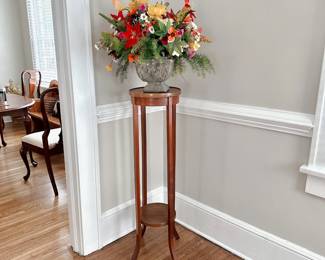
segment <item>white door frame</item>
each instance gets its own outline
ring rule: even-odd
[[[53,13],[58,69],[58,79],[60,83],[60,93],[64,143],[68,201],[71,244],[74,251],[82,255],[86,255],[101,248],[100,237],[100,221],[101,213],[98,150],[98,142],[94,72],[92,50],[90,9],[88,0],[52,0]]]

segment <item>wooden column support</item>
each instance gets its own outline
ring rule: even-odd
[[[134,149],[134,164],[135,186],[136,216],[136,243],[132,258],[133,260],[137,259],[140,250],[141,240],[145,233],[147,226],[154,227],[159,227],[168,225],[168,240],[171,257],[175,259],[174,251],[175,243],[175,239],[180,239],[175,227],[175,220],[176,216],[175,205],[175,173],[176,151],[176,106],[179,102],[179,97],[182,91],[178,88],[172,88],[166,93],[144,93],[143,88],[131,89],[130,94],[133,107],[133,127]],[[146,106],[165,106],[167,113],[167,172],[168,194],[168,204],[158,203],[154,203],[148,204],[147,199],[147,147],[146,124]],[[140,176],[140,125],[141,127],[141,142],[142,176]],[[139,118],[141,114],[141,122],[139,125]],[[141,185],[142,187],[142,202],[141,199]]]

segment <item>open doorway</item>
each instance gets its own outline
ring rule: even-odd
[[[66,179],[61,130],[60,103],[59,97],[60,85],[58,79],[52,10],[51,0],[1,0],[0,5],[0,33],[2,37],[0,44],[0,55],[2,64],[0,68],[0,121],[1,133],[0,166],[0,259],[28,258],[32,256],[36,259],[47,257],[53,259],[57,256],[71,255],[68,216]]]

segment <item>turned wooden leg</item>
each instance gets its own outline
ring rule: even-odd
[[[29,114],[27,109],[25,109],[24,112],[24,120],[25,130],[27,135],[31,133],[32,123],[31,116]]]
[[[5,125],[2,115],[0,118],[0,130],[1,142],[4,147],[7,145],[7,144],[4,139],[3,133],[4,127],[5,129]]]
[[[175,112],[173,108],[172,99],[169,98],[167,108],[167,157],[168,171],[167,175],[168,191],[168,239],[171,258],[175,259],[174,253],[175,247],[175,125],[174,112]]]
[[[44,155],[47,168],[49,177],[52,185],[55,196],[58,196],[58,192],[54,176],[51,163],[50,156],[49,154],[46,154]]]
[[[30,170],[29,163],[27,157],[27,150],[25,146],[23,144],[20,150],[20,154],[23,161],[25,165],[27,170],[27,174],[23,177],[26,182],[29,179],[30,175]]]
[[[141,110],[141,130],[142,150],[142,206],[143,206],[147,205],[147,142],[146,123],[146,107],[142,105]],[[143,225],[142,234],[143,237],[146,231],[146,225]]]
[[[33,166],[33,167],[37,167],[38,163],[38,162],[34,160],[32,153],[32,151],[29,151],[30,160]]]
[[[136,243],[132,257],[132,260],[136,260],[138,256],[140,248],[140,246],[142,235],[141,221],[141,217],[140,184],[140,180],[139,149],[139,117],[138,119],[139,113],[139,107],[135,105],[133,105],[133,128],[134,150],[134,164],[135,186],[135,191],[136,213]]]

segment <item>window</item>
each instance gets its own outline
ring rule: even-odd
[[[28,17],[29,29],[32,52],[33,67],[41,72],[42,76],[42,87],[48,87],[51,80],[57,79],[57,69],[55,48],[54,35],[51,0],[26,0],[27,13]]]

